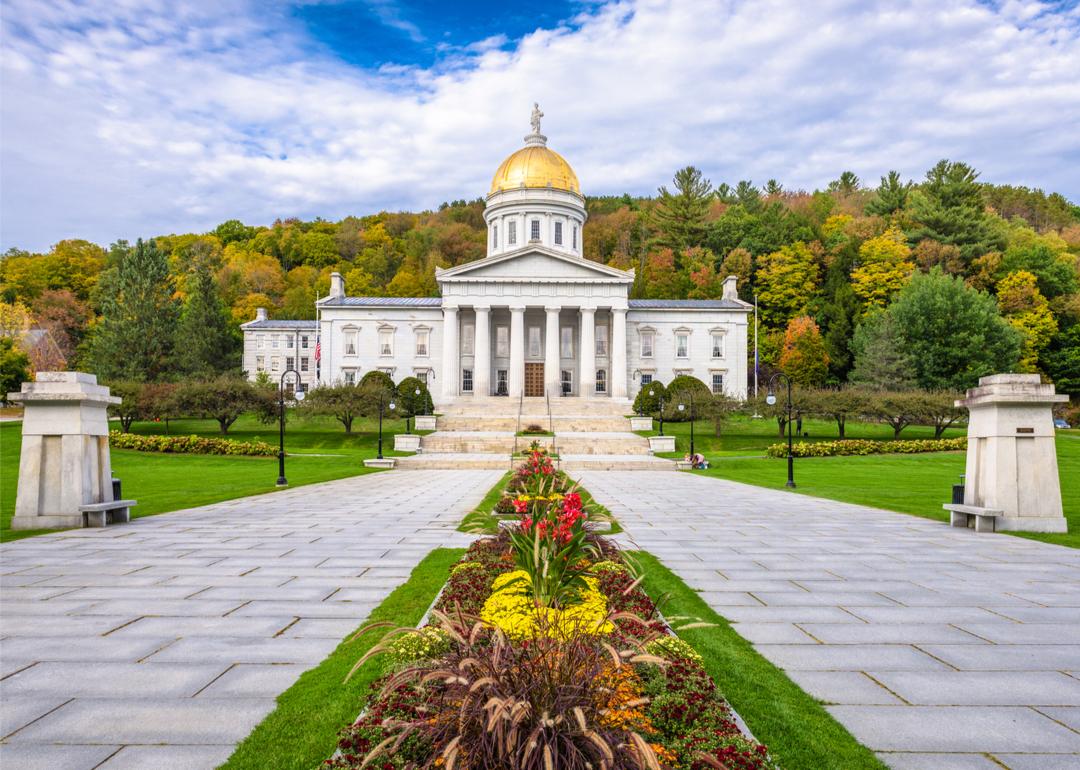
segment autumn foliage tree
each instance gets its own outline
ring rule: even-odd
[[[828,372],[829,357],[819,327],[813,319],[807,316],[798,316],[789,322],[785,331],[783,345],[778,363],[781,370],[792,379],[794,383],[804,386],[820,385],[825,379]]]
[[[1058,324],[1051,311],[1047,300],[1038,289],[1036,275],[1026,271],[1019,271],[1008,274],[998,285],[998,302],[1001,313],[1009,324],[1023,335],[1023,345],[1018,367],[1021,372],[1035,372],[1040,357],[1058,330]]]

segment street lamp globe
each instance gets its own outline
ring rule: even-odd
[[[685,410],[685,405],[680,403],[677,408],[681,412]]]
[[[299,401],[303,401],[305,397],[305,392],[303,388],[299,388],[294,391],[294,396],[295,400]]]
[[[392,401],[388,404],[388,408],[392,411],[396,409],[396,404]]]
[[[769,392],[766,397],[766,403],[771,406],[776,404],[777,399],[774,393]]]

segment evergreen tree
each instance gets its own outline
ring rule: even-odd
[[[849,196],[861,189],[861,180],[857,175],[850,171],[844,171],[837,180],[831,181],[827,189],[831,192],[837,193],[842,196]]]
[[[825,328],[824,337],[825,348],[829,357],[829,369],[830,379],[836,382],[845,382],[853,364],[851,346],[860,305],[849,283],[845,281],[837,284],[829,300],[822,309],[822,324]]]
[[[911,184],[902,182],[898,171],[889,171],[887,175],[881,177],[880,185],[876,188],[874,197],[866,204],[865,211],[868,215],[889,216],[902,209],[906,206]]]
[[[676,192],[672,193],[664,186],[660,187],[658,203],[654,212],[660,232],[660,243],[679,252],[691,247],[702,245],[705,231],[705,220],[713,195],[711,183],[702,177],[701,171],[690,165],[676,172],[673,181]]]
[[[89,343],[88,359],[99,378],[138,381],[157,381],[171,373],[174,336],[178,314],[177,304],[172,297],[172,283],[166,256],[152,241],[146,242],[139,239],[134,248],[117,247],[118,265],[103,275],[98,287],[101,318],[93,328]]]
[[[907,390],[915,387],[915,363],[912,356],[906,349],[896,321],[888,312],[879,310],[870,314],[856,328],[852,343],[854,354],[854,368],[851,375],[851,382],[880,390]]]
[[[207,377],[224,372],[237,366],[235,337],[230,330],[226,314],[219,297],[216,282],[207,265],[201,263],[189,279],[191,285],[187,301],[182,311],[176,337],[177,353],[177,363],[182,372],[195,377]]]
[[[981,186],[977,181],[978,173],[967,164],[942,160],[927,173],[927,181],[918,189],[912,191],[909,197],[909,216],[916,225],[907,234],[910,241],[915,242],[927,238],[959,248],[965,261],[969,262],[978,256],[1005,247],[1004,239],[994,226],[991,217],[986,211]]]

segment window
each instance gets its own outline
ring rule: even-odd
[[[653,379],[653,375],[651,374],[641,373],[641,384],[643,388],[648,385],[652,383]]]
[[[350,385],[355,385],[355,374],[354,370],[344,370],[343,373],[345,384]]]
[[[720,333],[714,333],[711,335],[712,345],[712,358],[724,358],[724,340],[725,342],[724,334]]]
[[[562,327],[560,331],[561,332],[560,341],[560,356],[563,358],[573,358],[573,327]]]
[[[516,245],[516,221],[511,220],[508,223],[507,239],[508,245]]]
[[[462,369],[462,392],[469,393],[473,392],[473,373],[472,369]]]
[[[474,347],[475,333],[473,324],[464,324],[462,329],[461,346],[461,355],[474,355]]]
[[[676,358],[688,358],[688,346],[689,334],[681,332],[676,334]]]
[[[541,332],[540,327],[534,326],[529,328],[528,332],[528,357],[535,358],[542,356],[541,343]]]
[[[531,222],[531,233],[530,233],[532,241],[540,241],[540,220],[534,218]]]
[[[499,243],[498,238],[498,225],[496,224],[492,226],[492,242],[493,248],[498,248]]]
[[[286,357],[286,370],[295,370],[295,358],[290,356],[291,357]]]
[[[271,336],[271,347],[275,349],[279,347],[279,335],[275,334]]]
[[[256,337],[256,345],[257,349],[263,349],[265,342],[265,335],[259,333]]]
[[[256,371],[264,371],[265,367],[265,357],[260,355],[256,357]]]
[[[596,373],[596,378],[595,393],[606,393],[606,369],[598,369]]]
[[[574,225],[572,231],[572,247],[577,250],[577,238],[578,230],[577,225]]]
[[[723,373],[712,373],[712,392],[715,394],[719,394],[723,393]]]
[[[428,372],[425,370],[415,372],[416,377],[426,388],[428,384]]]
[[[595,355],[601,357],[606,357],[608,354],[608,330],[606,325],[599,325],[595,327]]]
[[[343,331],[344,341],[344,355],[349,356],[353,356],[357,355],[357,337],[358,333],[356,329],[349,328]]]
[[[300,362],[300,372],[309,372],[309,358],[305,356],[306,357],[301,357]]]
[[[655,333],[651,331],[643,331],[641,334],[641,358],[652,358],[654,354],[654,339]]]
[[[379,344],[380,356],[393,356],[393,339],[394,333],[392,329],[383,329],[379,331]]]
[[[271,370],[275,372],[280,371],[280,366],[281,362],[280,357],[274,355],[271,359]]]
[[[509,329],[505,326],[496,326],[496,357],[500,357],[505,358],[509,356]]]
[[[293,335],[286,335],[286,347],[289,349],[293,349],[295,343],[295,339]]]
[[[504,396],[508,395],[508,371],[504,369],[501,369],[496,371],[496,380],[497,386],[496,395]]]
[[[300,339],[301,343],[300,347],[305,350],[309,348],[309,335],[302,335]]]
[[[563,396],[571,395],[572,391],[572,371],[563,369],[565,370],[561,370],[561,392]]]
[[[418,357],[427,357],[429,354],[429,331],[425,329],[416,331],[416,350],[415,355]]]
[[[557,245],[562,245],[563,241],[563,227],[561,222],[554,222],[554,243]]]

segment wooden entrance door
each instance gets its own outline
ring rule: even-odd
[[[525,363],[524,380],[524,395],[527,397],[544,397],[544,363]]]

